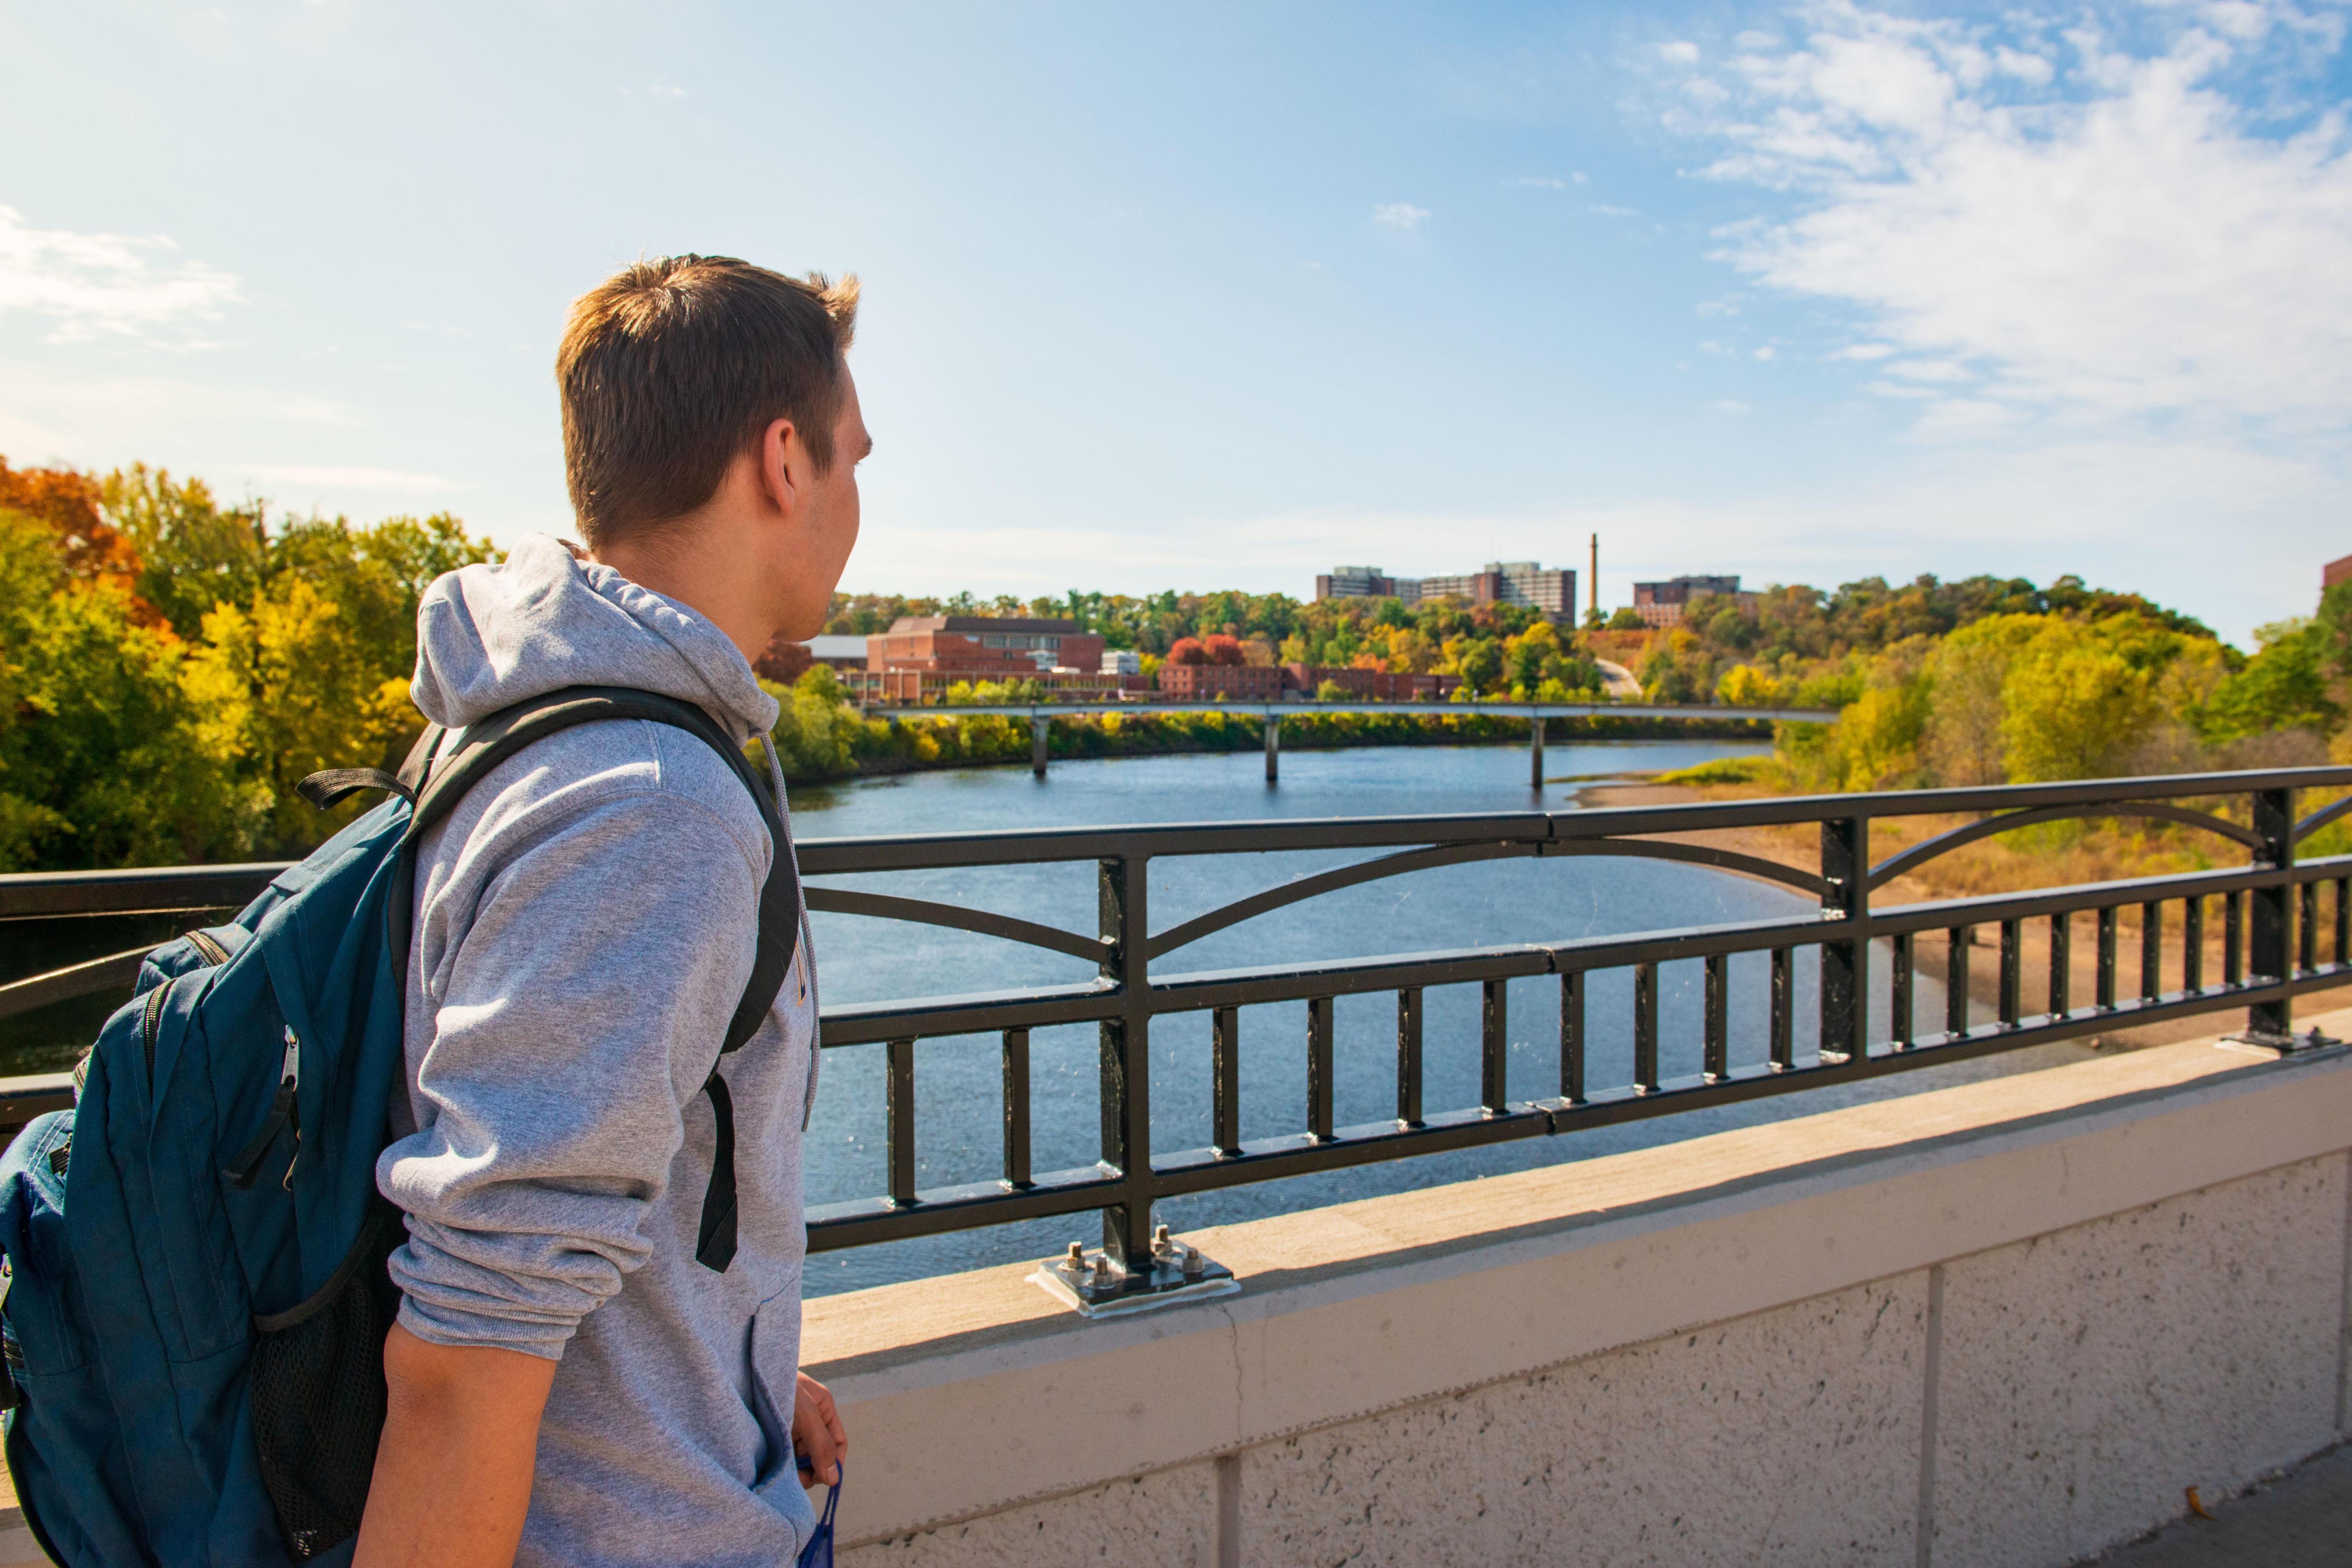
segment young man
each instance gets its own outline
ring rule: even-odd
[[[721,1065],[732,1102],[739,1244],[723,1273],[696,1260],[698,1214],[716,1153],[713,1110],[702,1090],[754,963],[759,895],[777,844],[740,778],[705,742],[665,723],[613,721],[568,729],[529,746],[480,783],[419,847],[407,1002],[408,1131],[379,1160],[379,1188],[406,1213],[408,1237],[390,1264],[404,1299],[383,1353],[390,1406],[356,1554],[358,1568],[791,1563],[814,1526],[794,1456],[829,1482],[847,1445],[829,1394],[797,1370],[803,1231],[800,1137],[816,1085],[816,997],[805,927],[774,1005],[757,1033]],[[856,282],[798,281],[730,258],[687,256],[631,266],[574,305],[558,357],[569,485],[586,551],[532,535],[499,566],[470,566],[433,584],[422,606],[415,699],[429,718],[454,730],[530,697],[577,684],[640,689],[693,702],[740,741],[770,731],[779,711],[750,666],[772,638],[817,633],[859,527],[856,465],[871,449],[845,356],[855,326]]]

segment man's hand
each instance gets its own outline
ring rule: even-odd
[[[831,1394],[826,1387],[804,1373],[798,1373],[791,1436],[797,1458],[821,1481],[828,1487],[839,1483],[839,1461],[845,1457],[847,1446],[845,1432]]]
[[[388,1408],[352,1568],[511,1568],[532,1490],[537,1437],[556,1362],[505,1349],[436,1346],[395,1324],[387,1335],[383,1355]]]

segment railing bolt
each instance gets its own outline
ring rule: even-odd
[[[1083,1272],[1086,1267],[1084,1244],[1078,1241],[1072,1241],[1067,1246],[1066,1266],[1075,1272]]]
[[[1182,1250],[1181,1271],[1187,1278],[1196,1278],[1203,1272],[1204,1260],[1200,1251],[1195,1247],[1188,1245]]]

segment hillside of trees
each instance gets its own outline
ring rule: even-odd
[[[2309,616],[2263,628],[2249,657],[2179,612],[2081,583],[1922,579],[1773,588],[1749,605],[1702,598],[1664,632],[1613,621],[1556,627],[1526,607],[1217,594],[978,599],[839,595],[828,630],[871,633],[904,614],[1066,616],[1155,662],[1189,639],[1246,660],[1449,673],[1463,678],[1461,716],[1303,716],[1286,730],[1286,745],[1464,743],[1522,738],[1523,722],[1477,713],[1476,700],[1598,700],[1602,659],[1633,670],[1650,700],[1834,710],[1836,723],[1780,726],[1771,783],[1781,788],[1848,789],[2027,781],[2352,759],[2352,584],[2330,592]],[[423,724],[408,700],[418,598],[436,575],[497,552],[448,514],[374,522],[271,514],[263,501],[221,502],[205,484],[136,465],[107,474],[10,467],[0,458],[0,871],[269,858],[304,853],[358,807],[316,813],[292,787],[319,768],[396,763]],[[794,780],[1025,760],[1026,724],[952,712],[892,723],[856,712],[822,666],[785,690],[778,754]],[[1076,756],[1254,745],[1256,729],[1220,716],[1137,713],[1056,726],[1055,748]],[[1628,721],[1602,721],[1592,733],[1632,733]]]

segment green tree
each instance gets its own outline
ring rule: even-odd
[[[2134,750],[2150,734],[2161,715],[2156,681],[2162,667],[2147,657],[2146,627],[2127,614],[2094,625],[2068,617],[2053,617],[2015,652],[2003,688],[2002,739],[2011,782],[2028,783],[2110,776],[2123,770]]]
[[[2343,723],[2344,710],[2330,696],[2328,630],[2314,620],[2297,620],[2257,628],[2260,651],[2240,669],[2222,679],[2203,709],[2199,727],[2209,742],[2223,742],[2290,729],[2307,729],[2324,737]]]

